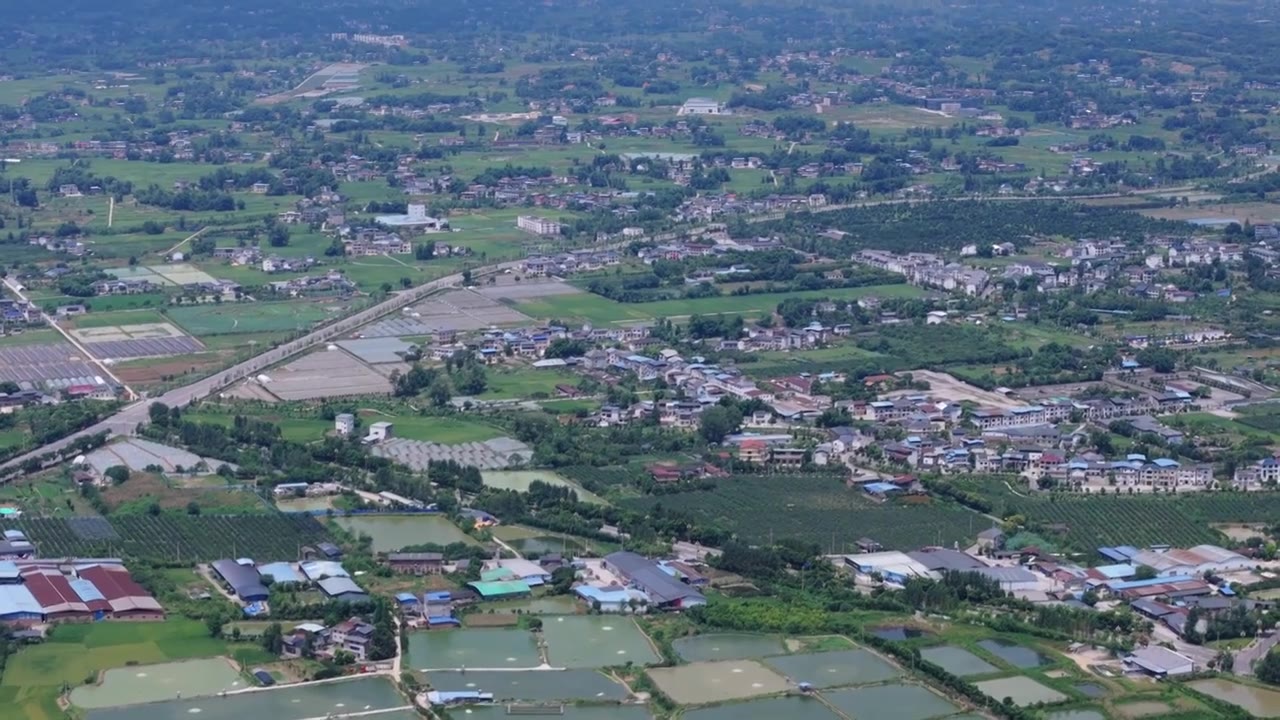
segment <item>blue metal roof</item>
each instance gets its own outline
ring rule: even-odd
[[[868,483],[863,486],[867,492],[877,493],[881,493],[881,494],[893,491],[900,491],[899,487],[891,483],[883,482],[875,482],[871,483]]]
[[[71,588],[82,602],[99,601],[106,599],[94,584],[87,580],[79,578],[73,578],[68,581]]]
[[[284,562],[274,562],[258,566],[259,575],[270,575],[275,582],[304,582],[304,577],[288,563]]]
[[[1141,580],[1136,580],[1114,583],[1112,583],[1108,586],[1114,591],[1119,591],[1129,589],[1139,588],[1168,583],[1184,582],[1197,579],[1191,576],[1180,575],[1176,576],[1159,577]]]
[[[0,617],[31,615],[38,617],[43,616],[43,608],[26,586],[20,585],[0,585]]]
[[[1179,463],[1175,460],[1168,458],[1157,458],[1152,461],[1156,466],[1164,468],[1179,467]]]

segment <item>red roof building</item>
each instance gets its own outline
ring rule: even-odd
[[[95,565],[78,569],[78,573],[80,577],[91,582],[95,586],[110,605],[112,616],[119,619],[156,620],[164,620],[165,613],[160,603],[135,581],[131,577],[125,568],[113,565]]]
[[[21,574],[23,582],[41,607],[48,621],[88,618],[91,611],[71,586],[67,577],[56,570],[45,568],[23,570]]]

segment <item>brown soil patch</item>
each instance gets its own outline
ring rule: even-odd
[[[145,365],[140,364],[132,367],[118,367],[112,371],[123,381],[132,384],[143,384],[161,382],[167,377],[179,376],[185,373],[209,368],[218,365],[221,360],[215,356],[195,355],[190,358],[147,361]]]
[[[167,480],[159,474],[134,472],[126,483],[105,488],[101,494],[103,500],[112,511],[127,504],[148,500],[156,502],[164,509],[185,509],[190,502],[195,502],[203,508],[240,508],[251,510],[260,505],[251,493],[214,488],[185,489],[171,486]]]

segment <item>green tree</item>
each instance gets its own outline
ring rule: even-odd
[[[700,417],[699,432],[703,439],[710,443],[721,443],[725,437],[738,429],[743,419],[743,415],[737,408],[718,405],[705,410]]]
[[[277,622],[272,622],[263,632],[261,640],[264,650],[274,655],[279,655],[283,647],[283,632],[281,624]]]
[[[115,465],[106,469],[104,476],[117,486],[129,480],[130,472],[126,466],[120,465]]]

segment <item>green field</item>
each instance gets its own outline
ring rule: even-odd
[[[0,347],[14,347],[28,345],[63,342],[62,336],[57,331],[50,329],[41,329],[39,330],[29,330],[18,334],[0,335]]]
[[[237,643],[211,638],[204,623],[185,619],[153,623],[107,622],[90,625],[59,625],[47,642],[21,650],[9,660],[0,683],[0,706],[17,709],[16,717],[25,720],[56,720],[64,717],[55,700],[64,687],[74,687],[93,680],[99,672],[132,664],[144,664],[229,655],[246,664],[263,663],[273,659],[256,644]]]
[[[193,335],[200,336],[310,329],[313,324],[327,319],[331,316],[322,303],[312,302],[264,302],[176,307],[168,310],[167,317]]]
[[[391,418],[371,413],[364,416],[364,422],[369,423],[387,420],[393,423],[393,434],[397,437],[448,444],[471,442],[479,442],[502,436],[502,431],[483,422],[457,417],[421,416],[398,416]]]
[[[485,399],[535,399],[555,397],[557,384],[575,385],[579,377],[572,373],[546,369],[522,368],[497,368],[488,370],[487,377],[488,388],[479,397]]]
[[[981,497],[992,505],[992,514],[1003,517],[1015,513],[1024,516],[1032,527],[1053,542],[1081,551],[1090,551],[1102,545],[1131,545],[1142,547],[1157,544],[1187,547],[1199,544],[1217,544],[1226,542],[1222,535],[1210,527],[1210,523],[1268,523],[1280,514],[1280,493],[1198,493],[1178,495],[1111,495],[1105,496],[1057,493],[1043,496],[1022,496],[1012,493],[999,477],[965,476],[947,481]]]
[[[837,476],[816,474],[781,474],[773,475],[736,475],[718,480],[716,489],[623,500],[618,503],[629,510],[648,511],[659,505],[669,512],[687,513],[699,521],[721,528],[753,543],[783,538],[795,538],[818,543],[828,552],[852,551],[854,541],[867,536],[890,549],[913,550],[926,545],[965,545],[992,523],[989,519],[959,507],[935,502],[915,505],[898,502],[876,503],[858,488],[847,488]]]
[[[534,317],[584,321],[601,324],[649,321],[658,318],[682,319],[694,314],[733,313],[755,315],[771,312],[785,299],[818,299],[847,300],[871,296],[886,298],[901,298],[920,297],[925,293],[919,288],[907,285],[882,285],[817,291],[808,291],[659,301],[647,303],[619,303],[600,296],[586,293],[547,297],[516,304],[519,310]]]

